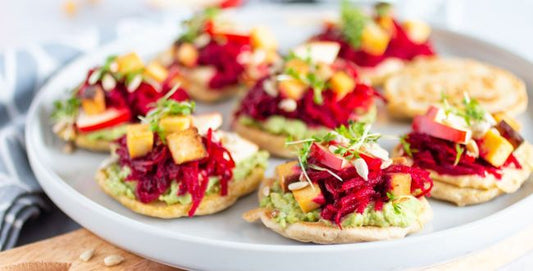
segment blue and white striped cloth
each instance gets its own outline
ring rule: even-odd
[[[99,46],[114,39],[134,33],[139,34],[139,30],[147,31],[161,25],[161,21],[157,22],[138,19],[122,20],[115,28],[95,29],[85,31],[76,37],[71,37],[64,42],[56,42],[17,48],[10,48],[0,49],[0,250],[5,250],[15,246],[22,226],[30,219],[49,209],[50,203],[43,194],[41,188],[31,170],[26,153],[24,138],[25,115],[37,91],[48,78],[67,63],[80,55],[95,49]],[[171,23],[176,23],[174,18]]]

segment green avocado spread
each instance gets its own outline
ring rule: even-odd
[[[120,196],[124,195],[129,198],[134,199],[136,198],[135,193],[136,185],[136,181],[125,181],[130,172],[128,167],[121,167],[116,163],[104,168],[108,179],[107,185],[108,187],[114,195]],[[259,151],[252,156],[239,162],[233,170],[233,181],[239,181],[248,177],[255,168],[266,168],[267,166],[268,153],[264,151]],[[159,196],[159,200],[168,204],[169,205],[178,203],[183,204],[187,204],[191,202],[191,195],[187,193],[178,197],[179,182],[173,181],[170,187],[166,192]],[[206,195],[214,194],[220,192],[219,178],[215,177],[210,177],[206,193]]]
[[[88,140],[94,141],[98,141],[102,140],[107,141],[113,141],[121,137],[126,134],[126,125],[120,125],[112,127],[109,128],[96,131],[83,134],[87,137]]]
[[[272,134],[286,136],[291,138],[294,140],[298,140],[308,138],[315,136],[322,136],[329,132],[329,129],[325,128],[309,128],[303,121],[296,119],[291,119],[277,115],[272,116],[263,121],[256,120],[248,116],[241,115],[238,120],[241,125],[256,127]],[[363,121],[372,122],[374,121],[377,113],[377,109],[374,105],[366,114],[359,117],[359,120]]]
[[[341,223],[343,228],[352,227],[370,226],[385,227],[395,226],[400,227],[407,227],[417,222],[418,216],[422,211],[422,203],[414,197],[410,196],[403,198],[397,202],[389,202],[383,205],[383,209],[379,211],[374,210],[374,206],[370,203],[363,213],[353,213],[344,217]],[[272,186],[270,194],[261,200],[260,205],[262,207],[275,210],[274,220],[283,227],[298,222],[322,222],[331,226],[331,221],[321,219],[320,214],[320,209],[316,209],[305,214],[301,209],[291,193],[283,193],[277,182]]]

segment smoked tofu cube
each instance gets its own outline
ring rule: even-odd
[[[183,66],[191,68],[192,67],[196,66],[199,57],[199,53],[195,46],[193,44],[189,43],[184,43],[179,46],[177,50],[176,55],[178,62],[182,64]]]
[[[131,158],[136,158],[144,156],[152,150],[154,141],[154,137],[153,133],[149,128],[149,124],[133,124],[126,127],[126,132],[127,146],[129,154]]]
[[[93,85],[95,86],[90,86],[83,91],[82,95],[81,104],[84,111],[87,115],[93,115],[102,113],[106,111],[105,95],[104,91],[99,85]]]
[[[187,162],[199,160],[206,157],[208,155],[204,145],[203,144],[202,139],[195,127],[188,129],[171,134],[167,136],[167,143],[174,161],[177,165],[182,164]]]
[[[144,66],[143,62],[139,56],[135,53],[133,52],[119,57],[115,60],[118,66],[118,72],[125,74],[131,72],[138,71],[144,68]]]
[[[344,72],[342,71],[338,71],[340,72],[337,72],[331,77],[330,82],[331,87],[332,91],[336,93],[337,97],[338,100],[342,99],[347,94],[354,90],[356,83],[354,79]]]
[[[294,179],[293,177],[301,171],[298,164],[298,161],[291,161],[282,164],[277,167],[276,167],[275,171],[276,177],[279,181],[282,191],[287,192],[288,192],[289,179]],[[294,180],[298,181],[298,177]]]
[[[411,195],[411,175],[406,173],[396,173],[391,176],[390,182],[391,188],[390,193],[391,193],[396,197],[407,195]]]
[[[167,135],[177,132],[185,130],[191,127],[192,125],[192,118],[189,116],[168,116],[163,118],[159,121],[159,125]]]
[[[280,91],[280,92],[284,94],[286,98],[289,98],[297,101],[298,100],[302,98],[305,92],[308,88],[308,86],[304,83],[298,80],[294,79],[286,79],[288,80],[283,80],[278,82],[278,87]]]
[[[377,24],[387,32],[387,33],[392,34],[393,34],[395,29],[394,24],[392,17],[388,16],[382,16],[378,18],[377,19]]]
[[[319,186],[315,184],[314,188],[309,185],[301,189],[292,191],[294,197],[301,209],[305,213],[312,211],[320,207],[324,197],[321,190]]]
[[[406,20],[403,24],[403,27],[407,34],[410,40],[414,42],[419,44],[424,43],[428,40],[431,32],[431,27],[427,24],[421,21],[410,20]]]
[[[158,62],[151,62],[145,69],[143,75],[154,80],[159,83],[162,83],[168,76],[168,70]]]
[[[369,23],[365,25],[362,33],[362,37],[361,42],[362,50],[372,55],[383,55],[387,48],[390,41],[390,37],[389,33],[378,25],[374,23]]]
[[[277,50],[278,46],[278,42],[276,38],[269,28],[263,27],[256,27],[251,30],[251,43],[253,48],[260,48],[268,50]]]
[[[485,160],[495,167],[499,167],[503,165],[514,150],[513,145],[503,137],[499,133],[496,129],[490,129],[485,135],[481,141],[480,147],[480,156]]]

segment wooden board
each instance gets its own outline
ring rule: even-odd
[[[66,270],[159,270],[165,271],[168,270],[179,270],[163,265],[159,264],[132,254],[110,244],[84,229],[80,229],[60,236],[13,249],[0,253],[0,270],[12,271],[47,270],[61,271]],[[125,260],[119,265],[112,267],[106,267],[103,261],[105,257],[114,254],[122,256]],[[95,249],[94,255],[88,262],[84,262],[79,259],[80,255],[88,249]]]
[[[159,264],[132,254],[110,244],[84,229],[80,229],[57,237],[13,249],[0,253],[0,271],[23,271],[36,270],[43,271],[52,270],[56,271],[69,270],[122,270],[145,270],[180,271],[177,269]],[[447,262],[428,267],[416,268],[412,270],[493,270],[505,265],[533,250],[533,224],[518,233],[491,246],[481,251],[475,252]],[[106,267],[103,262],[104,257],[114,254],[123,256],[125,260],[119,265],[112,267]],[[89,262],[84,262],[79,259],[80,254],[89,249],[95,249],[95,254]]]

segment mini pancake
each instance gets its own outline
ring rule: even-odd
[[[359,67],[358,70],[359,74],[363,80],[368,80],[372,86],[379,86],[383,85],[387,78],[396,73],[400,71],[405,65],[405,61],[397,58],[388,58],[376,66],[367,68],[363,67]]]
[[[109,152],[112,141],[104,140],[101,139],[97,140],[88,139],[90,138],[87,135],[78,133],[71,137],[66,134],[66,130],[61,130],[63,131],[55,132],[56,135],[63,140],[67,141],[67,144],[74,144],[75,147],[85,149],[90,151],[99,152]]]
[[[205,195],[194,215],[196,216],[203,215],[207,215],[219,212],[229,207],[235,203],[237,199],[254,191],[260,183],[263,177],[264,169],[260,168],[256,168],[251,171],[249,176],[245,179],[237,181],[229,181],[228,193],[225,197],[218,194]],[[176,218],[187,216],[192,203],[186,204],[180,204],[178,203],[169,205],[164,202],[143,203],[137,200],[129,198],[123,195],[116,196],[107,185],[107,176],[104,170],[100,169],[96,175],[96,180],[103,191],[126,207],[137,213],[149,216],[167,219]]]
[[[274,221],[271,210],[264,208],[260,208],[248,211],[242,216],[246,221],[251,222],[259,220],[267,227],[285,237],[303,242],[309,242],[321,244],[330,244],[349,243],[373,241],[399,239],[404,237],[408,234],[420,231],[423,227],[433,216],[431,208],[425,198],[421,198],[420,201],[423,205],[423,211],[419,214],[418,221],[408,227],[377,227],[373,226],[351,227],[346,227],[342,229],[335,225],[329,225],[323,222],[299,222],[288,225],[284,228],[279,224]],[[274,180],[270,179],[265,181],[259,191],[259,199],[263,196],[262,192],[265,186],[271,186]]]
[[[247,126],[235,121],[233,124],[233,130],[238,134],[244,138],[257,144],[259,148],[267,151],[271,154],[279,157],[286,158],[291,158],[296,157],[295,153],[292,149],[285,147],[286,140],[286,136],[280,135],[275,135],[255,127]]]
[[[528,99],[524,82],[508,71],[488,64],[469,59],[453,58],[423,57],[408,64],[399,72],[387,79],[384,85],[384,95],[388,101],[387,106],[391,116],[398,118],[409,118],[425,113],[430,105],[439,104],[443,93],[447,94],[447,99],[453,104],[461,104],[464,93],[468,93],[471,98],[475,99],[490,113],[504,112],[512,116],[518,115],[526,110]]]
[[[187,94],[193,99],[199,101],[207,103],[212,103],[227,99],[245,91],[246,91],[246,86],[242,84],[239,84],[227,86],[221,89],[213,89],[209,88],[208,84],[208,80],[200,78],[202,76],[194,76],[195,72],[194,69],[182,69],[183,75],[183,85],[186,90]]]
[[[522,169],[510,168],[506,168],[502,170],[502,176],[499,180],[491,174],[486,174],[486,176],[471,175],[457,176],[440,174],[432,170],[428,170],[434,183],[431,193],[432,198],[448,201],[460,206],[464,206],[482,203],[489,201],[500,195],[507,193],[514,193],[521,187],[524,182],[528,180],[532,169],[533,147],[525,141],[513,154],[522,166]],[[394,157],[400,152],[398,147],[394,149]]]

